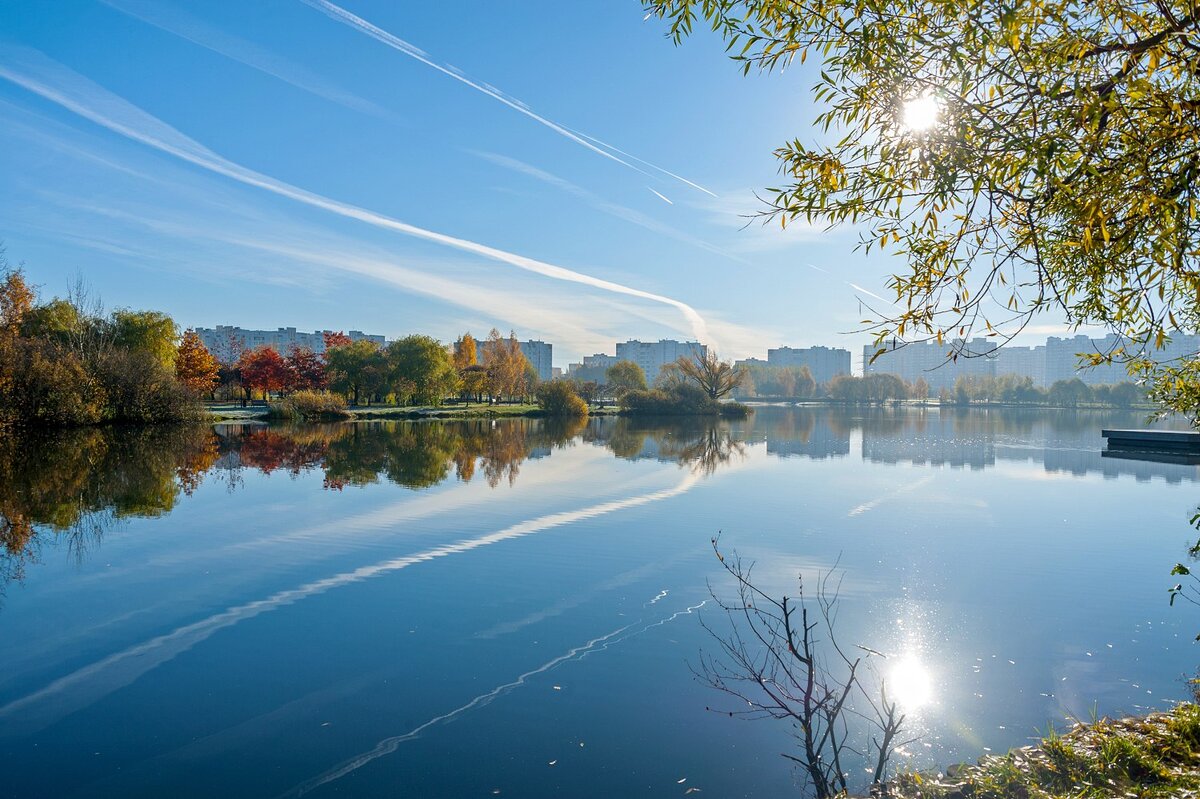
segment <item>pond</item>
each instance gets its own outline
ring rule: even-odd
[[[731,701],[693,674],[715,639],[729,625],[711,596],[732,597],[733,589],[709,540],[753,563],[756,583],[773,594],[795,593],[797,575],[835,574],[840,586],[836,632],[891,684],[908,717],[903,763],[943,765],[1016,746],[1073,718],[1145,712],[1185,698],[1197,658],[1200,607],[1168,604],[1169,572],[1196,536],[1188,521],[1200,499],[1198,467],[1102,457],[1101,426],[1141,426],[1134,414],[1042,411],[854,410],[762,407],[747,421],[660,423],[604,418],[573,424],[527,419],[302,426],[226,425],[196,429],[90,430],[0,442],[0,734],[5,796],[248,796],[543,797],[784,796],[797,790],[786,723],[730,719]]]

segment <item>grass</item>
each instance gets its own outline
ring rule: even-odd
[[[916,773],[900,774],[891,786],[892,795],[904,799],[1098,799],[1102,797],[1136,797],[1140,799],[1183,799],[1200,796],[1200,705],[1186,702],[1169,712],[1118,720],[1103,719],[1087,724],[1081,724],[1061,735],[1052,732],[1036,746],[1020,748],[1001,756],[986,756],[976,765],[956,768],[952,777]]]

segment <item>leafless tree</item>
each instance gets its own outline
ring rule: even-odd
[[[796,597],[772,598],[752,581],[752,564],[744,564],[735,553],[726,558],[714,537],[712,544],[715,554],[738,588],[736,601],[726,601],[709,589],[730,622],[728,632],[717,632],[702,619],[701,623],[718,643],[718,653],[702,653],[700,663],[693,670],[697,677],[738,700],[737,710],[716,710],[743,719],[771,718],[792,722],[799,752],[782,756],[798,764],[807,784],[817,799],[840,796],[847,792],[850,757],[870,763],[873,794],[886,795],[887,765],[894,750],[908,742],[899,740],[905,718],[879,681],[877,693],[865,678],[863,655],[850,655],[837,640],[834,630],[838,600],[838,584],[833,582],[833,570],[818,576],[815,597],[806,598],[802,575]],[[861,646],[868,658],[874,651]]]
[[[720,359],[716,354],[710,351],[706,351],[691,358],[680,358],[674,363],[685,377],[694,383],[714,400],[720,399],[730,393],[742,383],[746,376],[745,370]]]

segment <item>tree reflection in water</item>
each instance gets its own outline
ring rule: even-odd
[[[6,436],[0,442],[0,587],[20,578],[45,545],[66,545],[76,557],[83,557],[110,527],[126,519],[160,516],[173,510],[181,495],[190,496],[209,478],[237,491],[248,473],[272,474],[278,472],[294,477],[320,470],[326,490],[388,482],[411,489],[424,489],[451,478],[467,483],[479,476],[492,488],[516,482],[523,462],[580,440],[607,447],[620,458],[650,457],[691,466],[706,476],[742,453],[741,444],[716,423],[637,426],[624,419],[591,420],[510,419],[451,422],[378,422],[285,426],[242,424],[188,427],[105,428]]]

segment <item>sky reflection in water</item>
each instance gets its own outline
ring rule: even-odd
[[[733,721],[717,713],[722,698],[692,679],[688,665],[710,644],[695,617],[716,621],[706,583],[728,594],[707,541],[721,530],[722,546],[756,562],[755,577],[776,594],[793,591],[796,575],[842,569],[838,638],[876,652],[866,658],[909,716],[914,762],[945,764],[1014,745],[1074,714],[1135,712],[1183,697],[1200,618],[1191,608],[1167,608],[1168,571],[1188,544],[1197,467],[1102,458],[1100,426],[1140,424],[1136,417],[1048,412],[893,413],[765,408],[743,423],[657,425],[599,418],[583,426],[530,421],[343,425],[297,428],[219,426],[215,431],[79,432],[43,440],[0,443],[0,516],[4,518],[0,634],[10,645],[0,650],[0,751],[13,766],[1,795],[181,796],[374,795],[661,796],[696,787],[715,795],[774,795],[791,790],[785,726]]]

